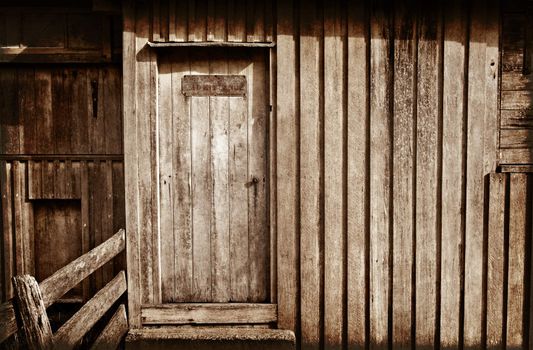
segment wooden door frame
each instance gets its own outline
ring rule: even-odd
[[[146,147],[156,143],[157,133],[150,133],[150,141],[140,138],[141,118],[157,118],[157,99],[156,99],[158,79],[157,75],[158,49],[149,47],[148,35],[140,34],[136,24],[134,1],[126,0],[124,4],[123,61],[124,160],[126,208],[126,249],[128,280],[128,312],[131,328],[140,328],[143,324],[141,309],[143,305],[154,304],[143,302],[150,296],[141,296],[141,265],[146,262],[141,253],[142,235],[152,235],[154,223],[160,213],[147,210],[141,195],[141,183],[143,178],[145,183],[153,176],[153,162],[151,171],[146,171],[141,164],[149,160],[141,158],[148,154],[152,159],[158,152],[151,147],[148,153]],[[269,119],[266,124],[267,146],[266,152],[267,162],[268,186],[266,192],[266,199],[270,241],[270,304],[277,304],[277,262],[278,258],[277,247],[276,212],[276,164],[275,123],[272,110],[275,76],[275,49],[273,45],[257,45],[251,44],[243,46],[255,50],[259,48],[264,49],[265,66],[269,78],[265,82],[267,103],[270,107],[267,115]],[[148,86],[143,79],[146,75],[150,77]],[[152,206],[157,206],[158,199],[156,193],[156,202],[151,201]],[[221,47],[215,43],[211,46]]]

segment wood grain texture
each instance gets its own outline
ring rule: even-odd
[[[417,113],[416,128],[416,216],[415,220],[416,234],[415,240],[416,260],[416,301],[415,308],[416,318],[414,343],[420,346],[434,347],[439,319],[437,312],[438,279],[437,270],[439,265],[438,256],[440,244],[439,240],[440,228],[440,191],[442,171],[441,167],[440,132],[442,128],[441,113],[442,103],[440,97],[442,93],[442,75],[441,71],[442,63],[442,9],[428,4],[420,12],[418,31]]]
[[[321,46],[322,24],[315,3],[307,4],[301,3],[300,34],[301,32],[299,65],[306,74],[301,74],[300,79],[301,123],[307,127],[301,129],[300,144],[300,186],[301,190],[300,215],[300,227],[301,233],[300,248],[301,254],[300,261],[302,294],[300,299],[301,309],[301,340],[303,349],[318,349],[320,342],[322,317],[320,309],[322,291],[321,282],[322,252],[321,239],[323,232],[323,219],[321,218],[322,200],[321,188],[323,179],[322,170],[321,144],[323,121],[323,115],[321,111],[321,88],[320,84]]]
[[[277,206],[276,210],[277,228],[277,280],[284,284],[278,284],[277,296],[278,312],[278,327],[293,330],[297,329],[298,301],[298,277],[297,268],[299,259],[298,250],[299,235],[298,222],[296,216],[298,211],[297,186],[297,132],[296,128],[298,111],[296,102],[297,84],[295,74],[298,65],[293,37],[296,29],[292,23],[293,1],[277,1],[277,51],[276,102],[276,157],[277,161],[276,188],[276,196]]]
[[[336,349],[342,349],[344,315],[343,317],[345,262],[345,231],[346,227],[345,214],[345,153],[345,120],[344,75],[345,59],[343,42],[346,36],[344,19],[341,15],[343,9],[340,1],[331,1],[324,7],[324,108],[326,112],[324,116],[324,278],[326,287],[324,295],[324,343],[327,348]]]
[[[65,349],[73,349],[79,342],[82,338],[94,325],[109,309],[127,289],[125,273],[122,271],[90,300],[85,304],[54,334],[53,339],[54,348]]]
[[[26,275],[13,277],[13,286],[15,290],[18,314],[21,320],[24,332],[25,340],[28,346],[33,349],[53,349],[53,341],[52,330],[46,313],[46,309],[38,283],[32,276]]]
[[[505,244],[506,236],[505,229],[507,193],[508,189],[508,174],[490,174],[489,220],[488,222],[487,265],[487,348],[502,348],[504,345],[504,313],[506,300],[504,300],[506,259],[505,258],[505,252],[506,248]]]
[[[369,304],[368,294],[369,283],[367,277],[369,262],[368,258],[369,236],[369,136],[370,109],[368,95],[370,90],[369,81],[369,38],[367,34],[369,6],[362,1],[349,3],[348,9],[347,48],[347,115],[346,127],[347,131],[347,185],[346,189],[347,201],[347,240],[346,244],[347,254],[347,319],[346,336],[348,349],[364,349],[367,342],[368,322],[366,310]]]
[[[394,103],[393,158],[393,170],[394,175],[392,183],[393,191],[392,199],[393,203],[392,221],[393,229],[393,268],[392,301],[393,305],[392,316],[393,320],[392,341],[398,349],[409,349],[413,342],[411,329],[415,314],[412,306],[414,260],[415,204],[415,151],[415,131],[417,120],[415,115],[416,77],[417,21],[411,15],[415,3],[408,2],[395,8],[394,29]]]
[[[444,35],[443,112],[442,137],[442,204],[441,277],[441,297],[440,340],[442,348],[454,348],[459,346],[460,336],[461,293],[463,262],[462,253],[464,226],[464,189],[465,183],[464,164],[465,106],[467,102],[464,95],[465,89],[465,46],[467,26],[466,19],[462,14],[464,11],[460,2],[453,2],[445,15]]]
[[[224,303],[210,303],[202,304],[180,303],[178,304],[166,304],[143,307],[142,312],[143,324],[238,324],[263,324],[277,322],[277,308],[275,304]]]
[[[17,332],[18,328],[13,301],[12,300],[0,304],[0,344],[4,343],[7,339]]]
[[[487,60],[486,26],[487,14],[487,7],[483,1],[473,1],[471,10],[477,13],[470,19],[470,41],[468,53],[468,82],[466,140],[466,194],[465,243],[464,312],[464,347],[474,348],[482,343],[483,334],[483,284],[484,264],[483,259],[484,231],[483,213],[484,207],[485,145],[485,116],[487,103],[485,90],[487,86],[486,80],[493,77],[487,77],[487,67],[491,65]]]
[[[51,276],[41,282],[40,287],[42,293],[45,306],[48,307],[68,291],[80,282],[118,254],[125,248],[125,230],[121,230],[112,237],[101,245],[97,247],[73,261],[59,270]]]
[[[508,273],[507,298],[506,349],[519,348],[524,347],[524,318],[526,313],[525,306],[526,295],[525,280],[525,262],[527,238],[527,216],[531,209],[531,205],[527,203],[528,191],[528,176],[525,174],[510,174],[509,214]]]
[[[91,347],[91,350],[117,349],[128,330],[128,324],[125,307],[122,303],[115,312],[109,321],[95,341]]]
[[[381,349],[387,347],[390,339],[389,329],[391,292],[390,287],[391,262],[390,258],[391,250],[390,242],[392,210],[391,196],[392,148],[392,125],[391,102],[393,97],[391,88],[392,74],[391,60],[388,56],[393,37],[391,25],[391,19],[387,14],[387,2],[383,1],[375,4],[371,10],[370,27],[371,38],[370,45],[370,114],[370,187],[371,191],[370,210],[370,340],[371,348]]]

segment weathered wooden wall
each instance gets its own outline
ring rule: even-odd
[[[1,233],[0,301],[13,297],[11,277],[17,274],[29,273],[42,280],[64,265],[100,243],[125,226],[122,130],[122,74],[120,64],[113,62],[120,50],[120,22],[115,15],[92,12],[89,4],[81,2],[70,7],[44,5],[30,8],[15,7],[6,3],[0,4],[0,156]],[[118,260],[107,265],[92,278],[64,297],[63,301],[80,302],[102,286],[114,276],[114,265],[122,262]]]
[[[533,16],[533,8],[530,2],[522,1],[503,2],[502,23],[502,69],[501,92],[501,116],[500,151],[501,163],[508,164],[533,164],[533,134],[532,130],[533,89],[533,26],[532,22]]]
[[[271,52],[271,72],[273,116],[270,128],[271,194],[271,232],[278,245],[273,264],[277,271],[278,327],[295,330],[302,348],[424,347],[478,347],[487,343],[520,347],[527,339],[527,311],[514,311],[513,289],[506,289],[505,317],[487,296],[495,287],[487,288],[487,253],[488,240],[486,219],[488,174],[496,169],[498,140],[499,2],[451,2],[442,7],[424,2],[400,5],[392,2],[295,1],[188,1],[125,2],[124,77],[126,195],[129,244],[130,321],[133,327],[140,326],[140,304],[149,303],[157,292],[145,274],[134,273],[158,268],[139,258],[138,249],[153,249],[158,225],[155,154],[157,53],[145,47],[148,41],[222,41],[235,42],[274,41],[276,46]],[[527,251],[508,252],[524,264],[530,264]],[[512,287],[526,288],[528,281],[516,278]],[[492,336],[497,331],[514,335]]]

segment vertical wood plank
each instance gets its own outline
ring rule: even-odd
[[[37,153],[42,154],[53,153],[53,142],[52,138],[53,134],[52,107],[52,83],[51,72],[49,68],[36,68],[35,73],[35,129],[38,134],[36,148]]]
[[[124,118],[124,159],[126,224],[127,238],[126,251],[128,271],[128,314],[130,326],[138,329],[141,325],[140,303],[141,304],[140,262],[139,258],[140,238],[138,215],[138,201],[137,142],[136,117],[135,110],[136,62],[135,58],[137,54],[135,32],[135,0],[124,0],[123,5],[123,94]]]
[[[298,308],[298,278],[297,265],[299,260],[298,237],[299,233],[297,227],[299,223],[296,216],[298,212],[297,151],[297,125],[299,113],[296,94],[297,84],[295,74],[297,70],[297,62],[295,40],[296,29],[293,20],[293,1],[277,1],[277,59],[276,94],[276,126],[277,192],[276,196],[277,204],[277,255],[278,281],[283,281],[283,284],[278,284],[277,296],[278,308],[278,327],[297,331]]]
[[[415,146],[415,130],[417,123],[415,112],[416,80],[416,56],[417,52],[416,19],[414,12],[414,2],[408,2],[395,6],[394,31],[394,100],[393,161],[393,211],[392,215],[393,235],[393,284],[392,288],[393,302],[392,316],[393,320],[392,341],[396,349],[410,349],[413,341],[411,328],[414,320],[414,312],[412,306],[414,254],[413,247],[413,241],[415,229],[414,216],[415,203],[414,192],[416,187],[414,155],[416,151]]]
[[[4,300],[10,299],[14,296],[11,281],[11,277],[15,276],[15,253],[13,229],[13,214],[12,191],[12,167],[11,163],[4,161],[0,161],[0,185],[2,210],[3,254],[3,267],[4,279],[3,284],[5,289],[4,294]]]
[[[154,233],[152,211],[153,207],[152,198],[152,140],[151,136],[152,118],[156,117],[151,109],[152,95],[151,65],[152,53],[145,46],[149,36],[149,9],[147,3],[137,3],[136,32],[135,44],[137,61],[135,67],[135,102],[137,119],[135,125],[137,148],[134,152],[137,156],[135,170],[138,174],[138,193],[135,199],[138,204],[138,212],[136,216],[139,220],[140,247],[144,253],[140,256],[141,303],[153,303],[158,296],[157,290],[159,286],[155,284],[157,268],[154,264],[154,259],[157,255],[157,247],[154,246],[154,242],[157,238],[157,232]]]
[[[179,2],[179,0],[168,0],[168,14],[169,36],[169,41],[172,42],[176,42],[177,40],[176,30],[177,20],[177,2]]]
[[[526,250],[526,245],[528,232],[527,223],[527,217],[530,212],[531,207],[528,203],[528,174],[512,173],[510,177],[509,221],[508,281],[507,300],[507,312],[506,349],[513,349],[522,348],[527,344],[524,344],[524,331],[526,287],[525,274]]]
[[[389,15],[386,2],[379,2],[372,8],[370,29],[371,33],[371,48],[370,67],[371,71],[370,92],[371,125],[370,146],[370,188],[371,192],[370,207],[370,329],[370,348],[385,348],[389,341],[389,304],[390,292],[389,288],[390,264],[390,228],[391,206],[390,200],[391,180],[391,116],[390,105],[392,96],[390,89],[392,68],[389,55],[391,46]]]
[[[87,90],[88,86],[87,79],[87,69],[79,67],[79,68],[73,71],[72,94],[71,114],[73,125],[73,133],[71,141],[72,151],[76,153],[85,154],[89,154],[88,130],[89,117],[89,106],[87,100],[88,93]],[[118,102],[118,98],[115,102]]]
[[[188,28],[188,1],[178,0],[170,0],[176,2],[176,41],[180,41],[182,42],[188,40],[189,33]]]
[[[193,258],[193,277],[194,299],[200,302],[208,302],[211,296],[211,264],[210,231],[212,192],[212,181],[209,164],[210,154],[209,109],[209,97],[191,97],[191,136],[192,182],[191,184],[193,196],[192,205],[192,236]]]
[[[82,253],[87,253],[90,249],[90,235],[91,229],[90,225],[89,190],[89,172],[88,165],[86,161],[82,161],[80,165],[80,176],[81,220],[81,247]],[[88,299],[90,286],[88,277],[82,283],[82,294],[84,299]]]
[[[190,70],[188,57],[186,52],[180,60],[172,60],[172,100],[174,131],[172,135],[172,141],[175,146],[173,153],[173,176],[176,182],[172,189],[174,199],[173,204],[174,222],[178,223],[174,227],[176,288],[175,293],[176,302],[190,300],[193,286],[192,281],[193,266],[192,251],[192,204],[191,181],[192,176],[191,149],[191,127],[190,102],[181,92],[181,80],[184,74],[189,74]]]
[[[231,294],[230,265],[230,203],[229,180],[229,158],[230,154],[229,143],[230,102],[228,97],[223,96],[217,97],[209,97],[209,111],[211,142],[210,160],[211,172],[213,180],[213,196],[211,204],[212,219],[210,231],[211,253],[212,260],[211,269],[212,294],[211,301],[216,302],[226,302],[230,300]],[[220,55],[210,55],[209,74],[228,74],[228,61],[222,52]]]
[[[113,165],[111,159],[101,163],[101,175],[104,181],[104,185],[102,188],[103,195],[102,208],[103,206],[102,214],[101,237],[102,243],[111,237],[116,231],[113,230],[113,217],[114,213],[113,208]],[[103,281],[104,285],[111,281],[115,275],[113,268],[113,262],[109,262],[103,266]]]
[[[122,154],[122,106],[119,102],[121,91],[120,82],[121,84],[121,73],[114,67],[108,67],[104,69],[105,74],[104,89],[103,105],[105,116],[105,154]]]
[[[3,92],[0,98],[0,113],[1,118],[0,125],[0,151],[5,154],[15,154],[20,153],[21,130],[20,124],[21,120],[20,119],[22,110],[19,111],[18,96],[17,98],[18,84],[17,82],[19,73],[15,67],[4,67],[0,73],[0,88]]]
[[[491,0],[481,7],[485,6],[487,13],[485,24],[486,59],[484,63],[485,71],[485,108],[484,131],[484,175],[496,170],[498,152],[499,122],[499,118],[495,117],[499,115],[499,100],[500,88],[499,84],[500,78],[500,15],[500,8],[498,0]]]
[[[369,284],[367,278],[368,264],[369,204],[369,153],[369,87],[369,63],[368,8],[364,1],[349,2],[348,13],[348,37],[347,100],[347,188],[347,288],[347,343],[349,350],[364,349],[367,342],[367,321],[366,312],[369,301],[367,297]]]
[[[173,154],[174,147],[172,138],[174,130],[173,125],[173,121],[172,98],[173,94],[172,79],[172,62],[166,56],[160,59],[158,76],[159,108],[159,126],[158,124],[159,150],[158,155],[160,164],[159,169],[160,226],[161,250],[160,255],[162,302],[174,302],[175,280],[175,255],[174,227],[173,192],[174,180],[172,176]]]
[[[416,234],[416,291],[416,304],[415,345],[422,347],[434,348],[436,339],[438,278],[437,270],[440,228],[440,201],[439,193],[441,182],[441,153],[440,149],[441,111],[442,104],[440,99],[442,78],[441,72],[442,62],[441,58],[442,50],[442,11],[439,6],[427,3],[420,10],[418,30],[417,102],[416,147],[416,216],[415,220]]]
[[[487,349],[503,348],[504,334],[503,326],[504,322],[504,291],[506,287],[504,284],[505,278],[505,229],[506,203],[508,175],[493,173],[490,176],[489,210],[488,215],[487,270]]]
[[[49,160],[47,161],[42,161],[42,171],[41,175],[42,175],[41,181],[42,187],[42,199],[51,199],[55,198],[55,166],[54,161]]]
[[[26,258],[26,253],[29,253],[29,247],[24,247],[24,233],[22,205],[23,205],[23,197],[24,177],[23,179],[24,164],[18,161],[12,161],[13,191],[13,210],[14,232],[15,260],[15,274],[19,275],[25,273]]]
[[[17,90],[18,71],[16,67],[5,67],[0,73],[0,88],[3,92],[0,98],[0,109],[2,118],[0,122],[0,138],[1,142],[0,149],[2,153],[13,154],[20,153],[20,120]]]
[[[345,219],[345,201],[344,197],[345,173],[344,163],[345,159],[344,138],[345,118],[344,91],[344,48],[345,28],[342,17],[343,9],[340,1],[334,1],[324,5],[324,108],[326,112],[324,116],[324,263],[324,278],[325,282],[324,299],[324,339],[326,348],[337,349],[342,349],[343,331],[344,279]]]
[[[38,161],[28,161],[28,183],[29,199],[36,199],[41,197],[42,193],[42,189],[41,182],[42,176],[41,172],[42,166],[42,162]]]
[[[20,140],[22,144],[20,148],[22,153],[31,154],[36,152],[37,133],[36,126],[36,115],[35,110],[36,106],[35,94],[36,94],[35,73],[35,69],[33,68],[18,69],[19,108],[23,132],[22,133],[24,137]]]
[[[301,125],[300,136],[300,184],[301,188],[300,211],[300,230],[301,234],[300,247],[301,255],[300,260],[301,278],[301,344],[304,349],[319,349],[321,334],[321,306],[322,287],[321,256],[322,252],[321,241],[323,230],[323,222],[321,217],[323,169],[321,144],[323,120],[323,116],[321,112],[321,77],[322,21],[319,16],[316,2],[301,3],[300,32],[301,36],[299,64],[303,73],[300,77]]]
[[[247,182],[248,153],[247,134],[247,103],[243,97],[229,97],[230,120],[229,125],[229,170],[230,212],[230,268],[231,290],[231,301],[246,301],[249,294],[249,260],[248,193],[246,186]],[[238,61],[229,63],[229,71],[233,73],[242,69]]]
[[[461,2],[455,1],[448,7],[445,15],[444,46],[443,106],[442,165],[442,230],[441,253],[441,302],[440,339],[442,348],[454,348],[459,346],[462,267],[462,254],[464,224],[464,188],[465,184],[464,163],[465,103],[464,99],[465,75],[466,20],[463,7]]]
[[[53,148],[50,153],[61,154],[65,154],[69,153],[71,148],[70,137],[72,132],[71,123],[71,116],[69,112],[69,98],[71,86],[71,79],[69,79],[69,71],[58,67],[50,70],[52,71],[52,124],[52,134]]]
[[[265,83],[267,79],[265,63],[265,51],[256,51],[250,54],[250,62],[245,71],[248,78],[248,112],[247,116],[248,166],[247,181],[252,184],[248,188],[249,264],[249,302],[265,302],[268,295],[268,281],[269,271],[268,267],[269,253],[269,239],[266,202],[267,198],[267,126],[268,121],[267,102],[268,85]]]
[[[227,40],[230,42],[244,42],[246,39],[246,15],[245,11],[246,7],[246,0],[227,0],[227,14]]]
[[[188,15],[188,41],[206,41],[207,37],[207,0],[189,0]]]
[[[265,15],[264,10],[265,4],[264,0],[248,0],[246,4],[246,42],[264,42],[264,25]]]
[[[482,342],[483,300],[483,246],[484,174],[484,134],[480,135],[480,131],[484,129],[485,113],[486,61],[486,29],[485,24],[487,7],[485,1],[473,1],[470,19],[468,62],[468,116],[467,135],[466,196],[465,260],[464,303],[464,346],[470,348],[480,347]]]

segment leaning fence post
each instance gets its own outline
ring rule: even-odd
[[[23,330],[28,348],[33,349],[43,350],[52,348],[52,332],[51,328],[44,304],[42,294],[38,284],[34,277],[28,275],[14,276],[12,280],[15,293],[18,310],[23,327]]]

